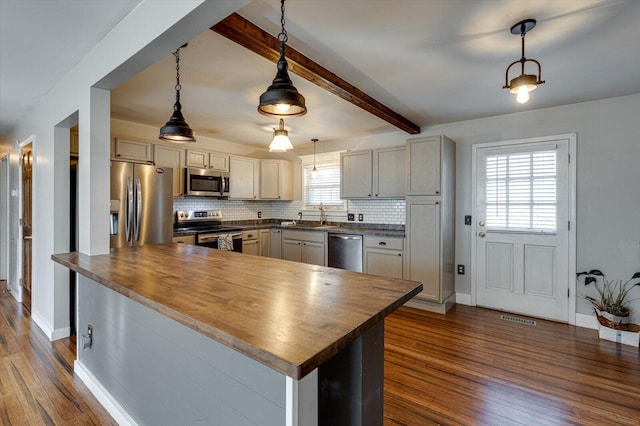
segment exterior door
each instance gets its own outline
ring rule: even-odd
[[[33,161],[32,144],[29,144],[22,149],[21,165],[22,169],[22,217],[21,221],[23,245],[22,262],[23,269],[22,273],[23,301],[23,305],[27,310],[31,311],[32,275],[32,171]]]
[[[569,139],[549,139],[536,142],[475,146],[475,257],[476,303],[480,306],[565,322],[569,320],[569,205],[570,196],[569,181]]]

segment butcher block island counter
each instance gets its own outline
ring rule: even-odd
[[[143,424],[297,425],[382,424],[384,318],[422,290],[420,283],[362,274],[344,270],[181,244],[160,244],[116,249],[105,255],[89,256],[78,253],[56,254],[51,259],[78,273],[78,335],[78,356],[74,369],[120,423]],[[91,346],[87,337],[89,325],[92,329]]]

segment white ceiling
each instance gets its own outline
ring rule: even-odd
[[[640,0],[291,0],[286,3],[286,28],[289,34],[289,45],[420,126],[424,126],[549,107],[640,92],[640,26]],[[52,87],[65,70],[78,61],[114,24],[136,5],[137,1],[58,1],[54,2],[1,0],[0,136],[6,134],[34,102]],[[277,121],[256,113],[258,98],[274,78],[276,65],[207,29],[181,50],[182,105],[185,118],[198,135],[266,148]],[[294,145],[309,143],[311,137],[326,141],[395,131],[393,126],[292,74],[293,82],[307,100],[308,114],[285,122]],[[174,100],[175,68],[173,55],[168,55],[112,91],[112,117],[160,127],[168,120]],[[526,36],[526,56],[540,61],[545,84],[536,89],[527,105],[519,105],[503,87],[506,67],[520,57],[520,39],[509,32],[511,26],[523,18],[537,18],[538,26]],[[274,36],[279,32],[279,0],[255,0],[237,12]],[[54,49],[62,44],[67,50]]]

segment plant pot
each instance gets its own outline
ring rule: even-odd
[[[627,330],[630,319],[628,311],[625,316],[619,316],[611,314],[605,311],[601,311],[595,308],[596,315],[599,323],[604,326],[610,328],[618,330]]]

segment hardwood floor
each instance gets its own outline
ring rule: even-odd
[[[62,339],[52,343],[30,319],[29,312],[16,302],[8,292],[0,295],[0,425],[115,425],[116,423],[95,399],[80,380],[73,375],[73,361],[75,357],[75,346],[69,339]]]
[[[597,331],[536,319],[536,327],[499,319],[501,312],[457,305],[445,316],[403,307],[387,318],[385,333],[385,425],[636,425],[640,425],[640,358],[639,349],[598,339]]]
[[[445,316],[403,307],[387,318],[385,333],[385,425],[640,425],[640,357],[638,349],[598,339],[596,331],[540,320],[533,326],[500,320],[500,312],[457,305]],[[68,338],[51,343],[29,318],[29,313],[16,303],[12,296],[5,292],[0,299],[0,425],[111,425],[116,423],[73,374],[74,346]]]

